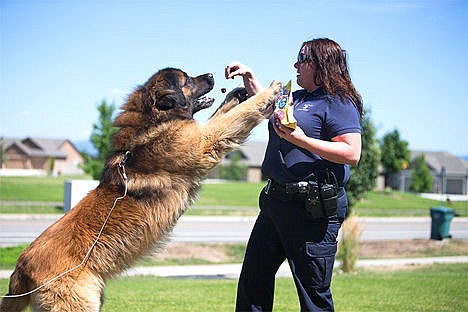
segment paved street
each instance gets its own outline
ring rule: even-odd
[[[179,242],[246,242],[255,221],[255,217],[210,217],[182,216],[172,234],[172,240]],[[410,239],[430,239],[431,223],[430,217],[418,217],[416,218],[360,218],[363,228],[362,240],[387,240]],[[59,215],[0,215],[0,246],[5,246],[31,242],[35,238],[45,229],[59,218]],[[455,218],[451,223],[450,233],[454,239],[468,239],[468,218]]]

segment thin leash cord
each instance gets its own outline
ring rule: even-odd
[[[70,269],[58,275],[45,283],[30,291],[22,294],[0,296],[0,298],[17,298],[29,295],[37,291],[56,280],[65,275],[75,270],[80,267],[86,262],[95,246],[98,242],[101,236],[110,216],[114,209],[118,201],[126,197],[127,193],[127,177],[125,173],[125,169],[122,165],[120,168],[125,184],[125,190],[123,196],[116,198],[113,205],[106,218],[94,242],[91,246],[81,263]]]

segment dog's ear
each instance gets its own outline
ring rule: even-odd
[[[186,100],[182,92],[180,92],[172,90],[163,90],[165,91],[157,92],[156,94],[155,107],[160,110],[168,110],[173,108],[182,107],[186,107],[187,105]]]
[[[142,87],[138,90],[141,94],[141,96],[142,110],[144,114],[150,114],[154,105],[154,101],[153,99],[145,87]]]
[[[156,94],[151,94],[146,88],[142,88],[141,92],[143,107],[143,111],[147,114],[151,112],[153,108],[163,111],[178,107],[184,107],[187,105],[186,100],[182,92],[178,92],[173,90],[168,90],[158,91],[154,93]]]
[[[165,90],[160,92],[156,92],[155,102],[154,105],[157,109],[162,110],[166,110],[174,108],[182,107],[186,107],[187,106],[187,102],[183,93],[179,91],[169,90]]]

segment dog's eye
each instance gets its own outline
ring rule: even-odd
[[[191,77],[187,77],[185,84],[187,86],[193,86],[194,84],[193,79]]]

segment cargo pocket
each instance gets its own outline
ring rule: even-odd
[[[311,281],[314,288],[329,288],[331,283],[333,267],[334,265],[335,256],[337,249],[337,242],[322,242],[318,243],[306,242],[306,252],[308,257]]]
[[[338,197],[338,209],[337,214],[339,219],[343,221],[345,218],[347,214],[348,210],[348,206],[347,195],[345,191],[342,195]]]

